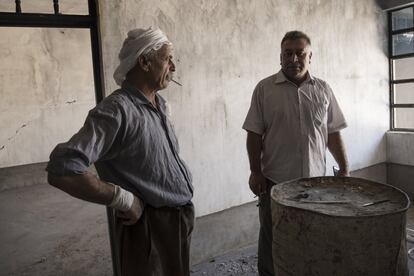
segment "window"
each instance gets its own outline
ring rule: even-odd
[[[47,161],[50,152],[57,143],[66,140],[81,126],[88,111],[95,105],[94,94],[97,101],[103,98],[98,27],[97,5],[94,0],[80,0],[62,1],[40,0],[32,1],[2,0],[0,6],[0,97],[4,100],[0,102],[0,149],[0,168],[39,163]]]
[[[388,15],[389,29],[389,46],[390,68],[390,108],[391,130],[395,130],[414,131],[414,5],[410,5],[399,9],[389,11]]]

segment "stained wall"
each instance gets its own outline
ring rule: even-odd
[[[101,25],[106,85],[106,91],[111,92],[115,87],[112,74],[117,62],[117,55],[123,39],[129,29],[141,27],[158,26],[165,31],[175,46],[175,55],[177,67],[177,80],[183,83],[183,87],[172,85],[161,93],[169,102],[172,108],[172,119],[179,137],[183,157],[188,163],[194,174],[195,197],[198,215],[208,214],[253,200],[247,184],[249,170],[245,146],[246,133],[241,129],[249,104],[252,92],[257,82],[279,70],[280,40],[287,31],[298,29],[310,34],[313,46],[312,73],[328,81],[332,87],[348,121],[349,127],[343,132],[352,171],[386,161],[386,154],[384,134],[389,127],[388,106],[388,62],[386,54],[386,17],[374,1],[307,0],[207,1],[199,0],[159,1],[102,1],[101,6]],[[330,173],[333,162],[329,156],[327,168]]]
[[[280,41],[286,31],[298,29],[308,33],[312,40],[312,74],[326,80],[331,85],[350,125],[343,133],[352,171],[387,161],[384,134],[389,127],[386,16],[373,0],[362,1],[320,0],[276,0],[236,1],[200,0],[110,1],[99,1],[105,85],[107,95],[117,87],[111,76],[118,63],[117,55],[128,30],[139,27],[158,26],[165,31],[174,44],[177,69],[176,78],[183,86],[171,85],[161,93],[171,105],[171,117],[180,141],[182,155],[193,172],[195,191],[194,199],[198,217],[253,201],[253,197],[247,186],[249,169],[245,145],[246,132],[241,127],[248,109],[252,92],[257,82],[279,70]],[[67,140],[82,124],[88,109],[94,105],[93,84],[90,53],[89,34],[80,30],[26,30],[0,29],[2,38],[0,42],[0,95],[2,99],[0,103],[0,167],[4,169],[21,165],[38,164],[47,161],[51,149],[59,142]],[[333,161],[328,155],[327,172],[331,172]]]

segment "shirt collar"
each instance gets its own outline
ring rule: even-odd
[[[128,94],[132,96],[132,99],[135,104],[142,105],[150,105],[152,108],[152,105],[144,94],[138,89],[126,81],[124,81],[122,85],[122,89],[128,92]],[[166,108],[166,100],[160,96],[157,91],[155,96],[158,104],[163,112],[165,112]]]
[[[279,72],[275,74],[274,83],[278,84],[281,83],[286,82],[290,82],[286,77],[282,71],[281,69]],[[308,71],[306,81],[305,79],[304,83],[309,81],[311,84],[315,84],[315,79]]]

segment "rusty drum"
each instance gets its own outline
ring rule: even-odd
[[[408,276],[406,241],[406,212],[409,206],[409,198],[405,193],[395,187],[358,178],[346,177],[315,177],[284,182],[274,186],[271,191],[271,197],[273,241],[272,242],[274,267],[276,276],[355,276],[359,275],[374,276]]]

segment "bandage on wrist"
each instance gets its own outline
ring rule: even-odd
[[[129,210],[131,207],[133,203],[134,199],[134,195],[130,192],[124,189],[117,185],[111,183],[114,187],[114,195],[112,201],[108,206],[120,211],[124,212]]]

